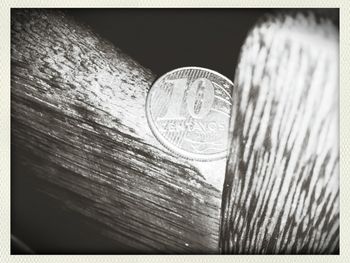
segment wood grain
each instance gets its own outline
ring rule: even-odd
[[[19,154],[16,158],[42,181],[41,190],[62,202],[66,206],[99,225],[100,232],[133,248],[139,253],[218,253],[218,244],[221,190],[209,183],[197,166],[182,159],[172,157],[155,139],[148,126],[145,115],[146,94],[154,78],[151,72],[87,28],[78,24],[60,12],[35,9],[12,10],[11,25],[11,126],[12,145]]]
[[[329,19],[317,17],[311,13],[296,13],[271,16],[264,19],[250,32],[242,49],[235,80],[237,87],[232,94],[237,103],[233,104],[230,131],[232,141],[227,166],[223,195],[222,218],[220,241],[221,253],[255,253],[259,254],[284,253],[336,253],[339,248],[339,157],[338,134],[338,30]]]

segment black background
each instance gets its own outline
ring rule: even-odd
[[[258,20],[272,10],[260,9],[71,9],[62,10],[78,22],[86,25],[103,37],[111,42],[144,66],[150,69],[158,76],[175,68],[187,66],[198,66],[213,69],[233,80],[235,70],[241,47],[249,31]],[[131,248],[118,243],[100,235],[94,224],[85,220],[75,213],[64,207],[60,203],[37,190],[37,182],[34,175],[20,162],[18,157],[23,154],[11,146],[11,233],[26,244],[36,253],[50,254],[85,253],[138,253]],[[17,243],[12,243],[12,253],[19,253],[24,252]]]
[[[178,67],[191,66],[205,67],[219,72],[232,80],[241,47],[249,31],[259,18],[272,11],[265,9],[98,9],[71,9],[64,11],[79,21],[87,25],[101,36],[107,39],[145,67],[149,68],[158,76]]]

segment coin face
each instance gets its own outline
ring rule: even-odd
[[[147,119],[152,131],[157,139],[169,150],[176,155],[192,160],[205,161],[219,159],[225,157],[227,152],[229,122],[231,109],[232,100],[230,95],[233,88],[233,84],[229,79],[218,73],[208,69],[196,67],[187,67],[176,69],[167,73],[158,79],[152,86],[148,93],[146,107]]]

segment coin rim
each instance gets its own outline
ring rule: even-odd
[[[187,67],[182,67],[174,69],[162,75],[155,80],[148,91],[146,98],[146,106],[145,104],[146,112],[146,118],[150,128],[152,132],[162,146],[163,145],[166,149],[168,149],[170,153],[176,156],[179,156],[186,159],[196,161],[212,161],[222,159],[227,156],[228,152],[228,144],[227,149],[215,154],[205,155],[196,153],[192,153],[184,150],[168,142],[166,138],[159,132],[156,126],[153,122],[151,118],[152,118],[150,110],[150,97],[152,92],[152,88],[165,77],[165,76],[177,71],[189,69],[196,69],[208,71],[221,77],[225,80],[234,88],[233,82],[225,76],[213,70],[207,68],[192,66],[185,66]],[[232,96],[231,101],[232,103]],[[229,131],[226,132],[229,133]]]

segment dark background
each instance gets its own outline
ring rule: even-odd
[[[150,69],[158,76],[175,68],[187,66],[197,66],[209,68],[219,72],[233,80],[236,65],[241,47],[249,31],[258,20],[272,10],[260,9],[70,9],[60,10],[74,18],[77,22],[85,24],[101,36],[111,42],[144,66]],[[61,205],[60,202],[40,192],[37,188],[38,183],[28,167],[24,167],[20,159],[22,153],[11,147],[11,233],[36,253],[46,254],[89,253],[135,253],[133,249],[101,235],[95,225],[85,220],[78,215]],[[24,246],[17,240],[13,240],[11,253],[28,253]]]
[[[271,11],[266,9],[70,9],[65,12],[90,28],[104,38],[107,39],[145,67],[149,68],[158,76],[178,67],[191,66],[205,67],[219,72],[232,80],[241,47],[249,31],[259,18]]]

